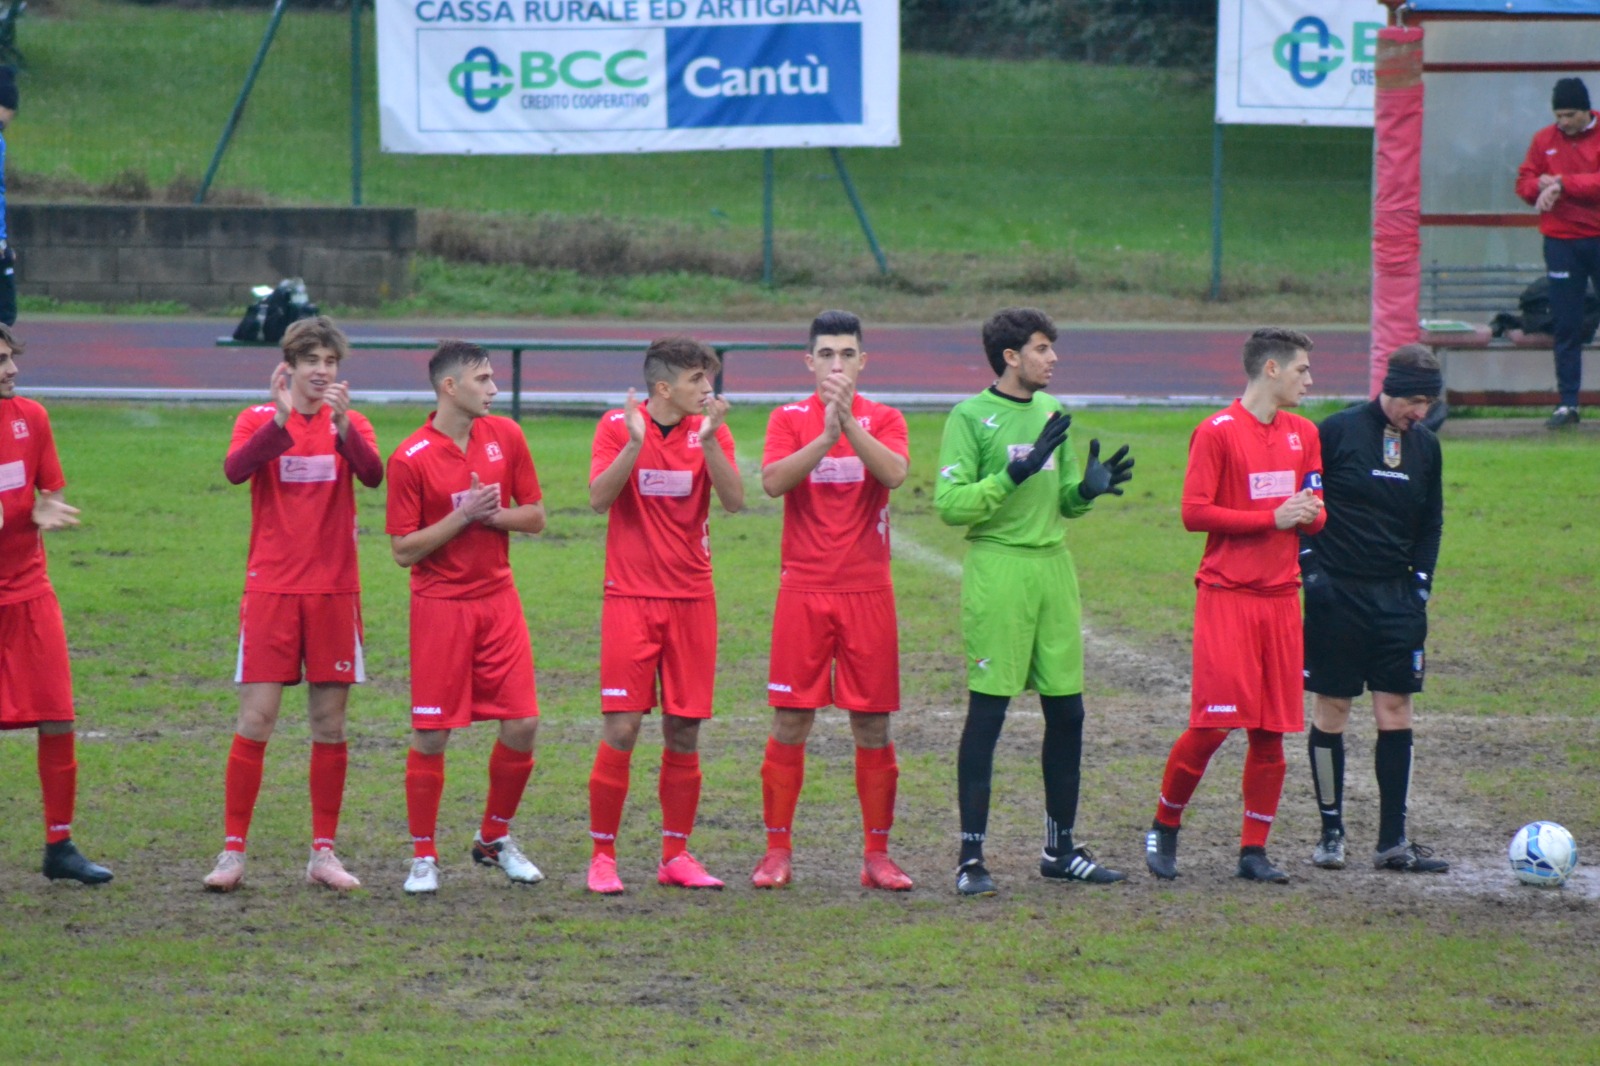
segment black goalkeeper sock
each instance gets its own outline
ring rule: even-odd
[[[982,860],[990,802],[994,752],[1003,726],[1009,698],[969,691],[969,705],[958,751],[958,797],[961,831],[960,864]]]
[[[1080,794],[1082,739],[1084,708],[1081,693],[1067,696],[1040,696],[1045,725],[1041,754],[1041,765],[1044,785],[1046,818],[1045,852],[1057,858],[1074,849],[1073,832]]]
[[[1406,834],[1407,804],[1412,765],[1413,730],[1409,729],[1379,731],[1375,748],[1375,767],[1380,799],[1380,820],[1377,850],[1382,851],[1397,846]]]
[[[1344,735],[1340,733],[1326,733],[1313,725],[1309,732],[1308,749],[1316,800],[1324,831],[1343,830],[1342,813],[1345,767]]]

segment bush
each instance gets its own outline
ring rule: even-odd
[[[906,49],[965,55],[986,55],[1007,58],[1054,58],[1095,63],[1187,67],[1208,66],[1215,56],[1216,4],[1202,0],[902,0],[902,43]]]

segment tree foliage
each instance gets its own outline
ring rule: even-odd
[[[1170,66],[1201,66],[1211,62],[1215,51],[1216,7],[1214,0],[901,0],[903,45],[908,49],[967,55],[988,55],[1009,58],[1051,57],[1095,63]]]

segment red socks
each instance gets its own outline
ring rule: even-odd
[[[1286,772],[1286,766],[1282,743],[1284,734],[1262,730],[1249,730],[1248,735],[1249,745],[1244,762],[1243,779],[1244,814],[1241,835],[1241,847],[1265,847],[1279,803]]]
[[[489,788],[484,817],[480,826],[479,837],[485,842],[491,842],[507,835],[535,764],[534,753],[518,751],[497,740],[491,753],[488,766]]]
[[[246,850],[246,843],[254,808],[261,785],[266,742],[254,740],[235,734],[226,765],[225,782],[225,850],[242,852]]]
[[[701,791],[702,777],[697,753],[682,754],[663,749],[663,753],[658,792],[662,813],[662,863],[668,862],[687,850],[688,839],[693,829]]]
[[[75,805],[76,785],[75,734],[71,732],[56,734],[47,734],[40,732],[37,738],[36,764],[41,786],[47,843],[55,843],[70,838]]]
[[[1154,821],[1161,825],[1176,829],[1180,827],[1182,814],[1205,771],[1211,757],[1226,739],[1230,731],[1222,729],[1203,729],[1190,727],[1180,736],[1171,750],[1164,775]]]
[[[856,784],[862,813],[866,852],[887,852],[889,834],[893,824],[898,775],[898,768],[893,744],[889,744],[880,749],[856,747]]]
[[[434,840],[440,803],[444,786],[444,754],[428,755],[412,749],[408,751],[405,784],[409,826],[416,858],[437,858],[437,848]]]
[[[340,816],[348,762],[347,742],[329,743],[313,742],[310,757],[309,784],[312,818],[312,850],[333,850]]]
[[[761,770],[764,821],[768,848],[792,849],[792,823],[804,779],[805,743],[788,745],[769,737]]]
[[[615,749],[603,741],[599,744],[589,783],[591,832],[594,854],[615,857],[615,842],[629,788],[631,753]]]

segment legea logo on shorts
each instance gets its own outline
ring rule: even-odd
[[[626,688],[603,688],[601,694],[604,697],[612,697],[625,698],[630,694]]]
[[[1237,705],[1227,704],[1215,704],[1204,707],[1205,713],[1212,714],[1218,714],[1233,715],[1238,713]]]
[[[783,693],[792,693],[792,688],[790,685],[770,682],[767,687],[769,691]]]
[[[411,713],[415,716],[442,716],[442,708],[437,706],[414,706]]]
[[[739,126],[859,124],[862,120],[862,45],[860,23],[813,23],[761,28],[759,34],[742,27],[668,29],[667,38],[668,128]]]

